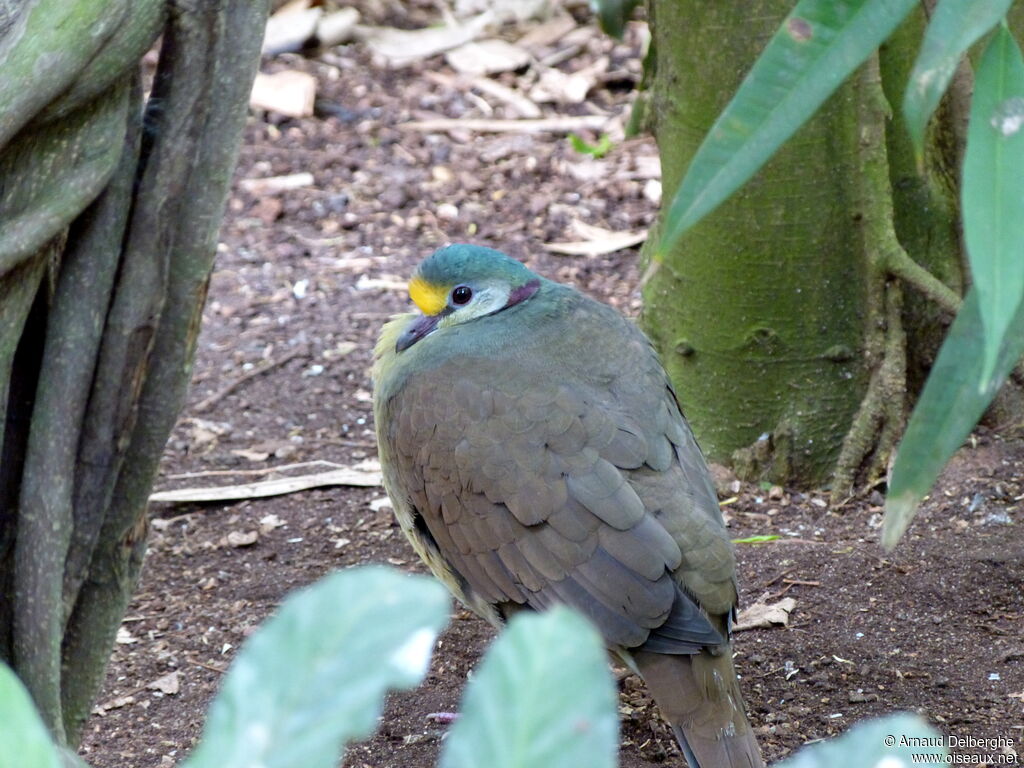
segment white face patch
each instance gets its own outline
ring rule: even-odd
[[[439,325],[444,326],[455,325],[499,311],[507,304],[512,290],[507,283],[485,283],[476,285],[469,286],[473,291],[472,299],[464,306],[454,308],[450,315],[442,319]]]

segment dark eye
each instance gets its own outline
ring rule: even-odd
[[[452,291],[451,298],[453,303],[457,305],[464,305],[470,301],[473,294],[471,289],[467,286],[461,285],[463,286],[458,286]]]

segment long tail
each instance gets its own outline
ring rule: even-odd
[[[633,658],[652,695],[666,719],[671,723],[680,746],[691,768],[761,768],[765,765],[751,727],[747,719],[729,647],[724,645],[718,655],[705,650],[695,655],[672,655],[640,651],[633,652]]]

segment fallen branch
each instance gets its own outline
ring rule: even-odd
[[[154,493],[149,498],[149,502],[188,503],[231,501],[269,497],[288,494],[319,487],[335,486],[378,487],[382,485],[382,476],[379,469],[368,469],[345,468],[325,472],[251,483],[216,487],[200,488],[195,487]]]
[[[163,479],[170,480],[192,479],[201,477],[220,476],[260,476],[295,469],[313,466],[322,466],[340,469],[346,466],[325,460],[313,460],[268,467],[242,470],[238,469],[199,471],[166,475]]]

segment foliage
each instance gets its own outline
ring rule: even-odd
[[[778,540],[782,537],[776,534],[771,534],[769,535],[755,535],[743,538],[732,539],[732,544],[757,544],[766,543]]]
[[[604,644],[593,626],[573,611],[561,607],[544,614],[519,614],[497,641],[471,680],[464,698],[464,712],[446,740],[440,763],[441,768],[472,768],[483,765],[493,768],[516,768],[524,766],[613,768],[618,738],[617,693],[608,671]]]
[[[574,150],[579,153],[589,155],[595,158],[599,159],[605,156],[613,147],[612,141],[608,134],[602,134],[600,138],[596,144],[591,144],[581,137],[576,134],[569,134],[569,141]]]
[[[200,744],[183,765],[192,768],[262,765],[268,768],[310,768],[336,765],[346,742],[372,734],[388,690],[415,687],[425,676],[436,636],[447,621],[448,601],[444,589],[431,578],[403,574],[388,567],[368,566],[343,570],[291,595],[242,648],[213,704]],[[462,714],[444,744],[440,764],[444,768],[485,765],[497,768],[612,768],[616,763],[618,729],[617,698],[601,639],[590,623],[566,607],[539,614],[519,613],[488,651],[466,690]],[[0,664],[0,768],[26,768],[83,768],[84,762],[54,746],[23,685],[6,665]],[[841,768],[875,765],[885,756],[910,757],[906,746],[886,747],[885,736],[935,737],[939,735],[914,716],[898,715],[864,724],[837,740],[809,747],[785,763],[781,768],[813,768],[826,765]]]
[[[621,40],[625,25],[634,9],[639,4],[639,0],[591,0],[590,4],[592,9],[597,15],[598,22],[604,32]]]
[[[269,768],[329,768],[337,764],[342,744],[372,734],[387,690],[417,686],[426,673],[435,639],[447,621],[449,602],[444,588],[434,580],[403,575],[381,566],[337,572],[291,596],[245,645],[230,670],[212,706],[200,744],[186,762],[187,768],[228,768],[260,765]]]
[[[1001,18],[1010,4],[1004,0],[972,3],[968,14],[957,0],[939,0],[906,90],[903,107],[919,157],[926,124],[968,46],[996,27],[980,63],[971,111],[961,197],[964,232],[974,285],[949,333],[900,446],[892,473],[883,540],[887,547],[893,547],[941,469],[989,405],[1024,350],[1024,262],[1019,255],[1024,243],[1024,69],[1017,44]],[[801,0],[782,24],[704,140],[669,206],[656,257],[671,248],[678,238],[744,184],[803,125],[854,69],[869,59],[917,4],[911,0]]]
[[[942,739],[942,735],[918,717],[906,714],[897,714],[861,723],[842,736],[804,749],[775,768],[860,768],[868,766],[891,768],[910,768],[914,766],[940,766],[946,764],[942,757],[948,753],[944,747],[926,747],[910,745],[930,744]],[[925,754],[931,759],[926,760],[916,759]]]

